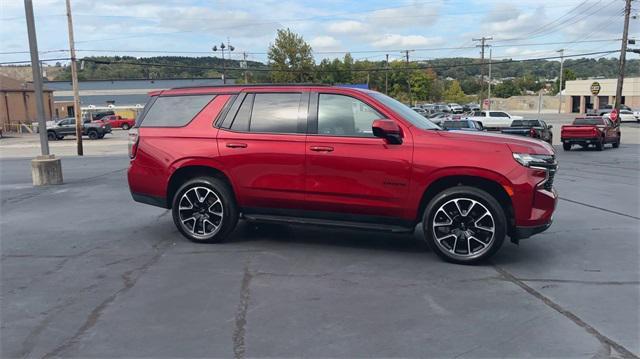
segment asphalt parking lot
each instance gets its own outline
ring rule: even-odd
[[[624,130],[620,149],[563,151],[557,148],[560,167],[555,183],[561,197],[552,228],[516,246],[508,242],[489,264],[463,267],[442,262],[422,244],[419,230],[412,236],[289,226],[254,226],[241,222],[229,241],[216,245],[199,245],[186,241],[174,227],[169,211],[132,202],[126,182],[127,159],[125,154],[63,158],[65,185],[33,189],[28,158],[0,159],[1,305],[1,357],[465,357],[636,357],[640,355],[640,150],[635,133],[627,137]]]

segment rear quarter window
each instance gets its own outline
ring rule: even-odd
[[[153,101],[149,101],[148,108],[145,109],[140,119],[140,127],[181,127],[186,125],[216,96],[212,95],[190,95],[188,96],[164,96],[158,97]]]

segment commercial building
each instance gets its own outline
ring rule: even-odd
[[[611,104],[615,102],[617,79],[591,79],[587,80],[572,80],[566,82],[566,86],[564,91],[563,112],[580,113],[584,113],[592,109],[597,109],[604,105]],[[625,78],[622,91],[621,103],[635,109],[640,107],[640,76],[633,78]]]
[[[30,124],[37,121],[37,111],[33,84],[29,82],[25,82],[8,77],[0,75],[0,127],[5,131],[18,131],[22,124]],[[45,120],[51,120],[53,111],[53,91],[45,88],[43,96],[44,104]]]
[[[140,108],[147,102],[148,92],[176,87],[195,86],[222,85],[222,80],[218,78],[210,79],[167,79],[145,80],[99,80],[79,81],[79,88],[81,108],[104,108],[109,106],[121,108]],[[54,116],[61,118],[73,116],[73,94],[71,81],[51,81],[46,83],[48,88],[53,90],[54,102]],[[228,83],[233,83],[233,79],[227,79]]]

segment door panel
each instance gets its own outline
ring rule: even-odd
[[[340,212],[355,214],[402,217],[409,186],[412,152],[412,143],[406,139],[402,145],[389,145],[381,138],[355,138],[320,136],[308,136],[306,151],[306,185],[308,210]],[[331,151],[313,150],[329,146]]]
[[[224,122],[227,128],[221,128],[218,135],[219,158],[233,181],[240,207],[250,208],[303,208],[305,196],[305,135],[308,103],[308,93],[251,93],[246,95],[239,96]]]
[[[227,130],[221,129],[218,134],[218,143],[220,158],[225,168],[232,179],[240,206],[245,207],[279,207],[292,208],[301,207],[304,201],[304,169],[305,135],[286,135],[232,132]]]
[[[326,93],[328,94],[312,94],[310,102],[310,127],[312,134],[307,137],[306,148],[306,185],[308,210],[394,217],[402,217],[404,205],[408,192],[413,148],[409,130],[403,127],[405,138],[401,145],[390,145],[384,139],[372,137],[371,122],[384,117],[380,110],[360,99],[344,95]]]

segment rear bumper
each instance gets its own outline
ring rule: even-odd
[[[511,240],[516,242],[522,239],[528,238],[536,234],[546,231],[552,224],[552,220],[547,223],[540,225],[528,227],[515,227],[513,232],[511,236]]]
[[[132,198],[133,196],[134,201],[155,206],[165,208],[169,208],[165,199],[161,197],[158,197],[139,193],[133,192],[131,192]]]
[[[593,137],[591,138],[561,138],[561,142],[563,143],[588,144],[594,144],[600,141],[602,139],[600,138]]]

